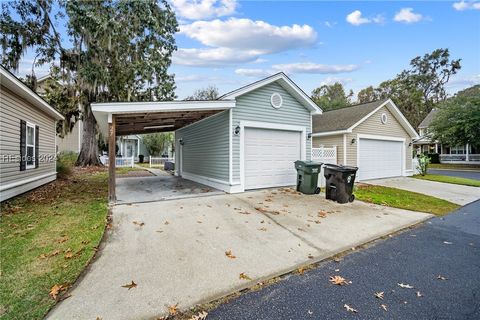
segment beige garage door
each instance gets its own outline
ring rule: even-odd
[[[245,133],[245,189],[251,189],[295,185],[296,183],[296,171],[294,167],[294,162],[300,159],[301,145],[301,133],[296,131],[291,131],[251,128],[246,128]]]
[[[359,179],[365,180],[370,179],[393,177],[402,176],[402,142],[398,141],[392,141],[360,138],[359,143],[359,168],[358,173]]]

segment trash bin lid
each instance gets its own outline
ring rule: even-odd
[[[306,167],[318,167],[323,165],[324,164],[320,162],[310,161],[297,160],[296,162],[295,160],[295,164],[298,165],[300,164]]]
[[[358,169],[358,167],[349,166],[345,166],[330,164],[325,164],[324,167],[333,170],[343,172],[356,172]]]

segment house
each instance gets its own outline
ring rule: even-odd
[[[296,185],[296,172],[293,162],[300,159],[307,160],[311,159],[311,128],[312,114],[321,114],[321,109],[289,78],[282,72],[250,84],[224,95],[217,100],[209,101],[175,101],[153,102],[111,103],[92,104],[92,109],[102,132],[106,133],[110,142],[117,135],[124,135],[166,131],[175,131],[175,159],[176,175],[232,193],[261,188],[292,185]],[[114,187],[111,183],[110,200],[114,200]],[[109,150],[109,157],[114,157],[114,150]],[[109,174],[114,177],[115,173],[112,167]]]
[[[71,152],[80,153],[81,149],[83,134],[83,123],[81,119],[80,119],[75,122],[74,126],[70,132],[63,136],[57,135],[56,146],[57,152]],[[45,88],[47,85],[47,80],[51,78],[51,75],[47,75],[37,79],[37,86],[36,91],[42,98],[45,93]]]
[[[390,98],[378,101],[325,112],[320,115],[313,116],[313,123],[312,142],[314,147],[337,147],[337,164],[360,167],[357,174],[359,180],[413,175],[412,158],[412,139],[418,138],[417,133]]]
[[[429,134],[428,129],[435,116],[439,109],[432,109],[422,122],[420,124],[418,128],[420,137],[413,142],[416,149],[417,153],[435,154],[439,154],[439,161],[442,163],[480,163],[480,145],[474,145],[470,144],[455,146],[444,145],[432,139]]]
[[[2,120],[0,131],[0,202],[35,188],[56,179],[56,152],[55,148],[56,130],[56,122],[64,117],[54,109],[16,77],[5,69],[0,66],[1,83],[0,116]]]

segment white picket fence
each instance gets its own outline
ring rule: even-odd
[[[149,164],[150,168],[154,167],[155,166],[162,166],[168,161],[174,161],[174,158],[158,157],[149,157]]]
[[[132,157],[116,157],[115,166],[118,167],[129,167],[133,168],[135,164],[135,159],[132,155]],[[108,156],[103,155],[101,156],[100,157],[100,161],[106,166],[110,165],[109,164],[109,160]]]
[[[335,147],[328,147],[312,148],[311,155],[311,159],[312,161],[321,162],[325,164],[337,164],[337,147],[333,146]],[[321,171],[319,174],[318,183],[318,187],[323,187],[325,186],[325,182],[323,166],[322,165]]]

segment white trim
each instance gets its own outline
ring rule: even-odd
[[[409,134],[415,139],[419,138],[419,136],[415,129],[414,129],[398,108],[393,102],[390,98],[383,103],[371,112],[364,117],[349,128],[347,129],[351,132],[359,125],[362,123],[374,114],[383,107],[386,106],[389,111],[397,115],[397,116],[401,118],[396,120],[399,121],[402,126],[407,132],[410,131]]]
[[[233,132],[233,112],[231,108],[229,111],[229,181],[230,185],[232,185],[233,179]]]
[[[326,132],[316,133],[312,133],[312,137],[320,137],[325,136],[338,135],[348,133],[352,133],[352,130],[348,129],[344,130],[339,130]]]
[[[211,101],[171,101],[149,102],[121,102],[99,103],[92,103],[91,108],[94,113],[129,114],[153,112],[163,112],[186,111],[199,111],[222,110],[229,109],[235,107],[235,100],[213,100]]]
[[[36,124],[26,121],[25,134],[25,170],[35,169],[36,167],[36,157],[35,159],[36,152]],[[28,162],[28,147],[33,147],[33,164],[29,165]],[[29,144],[28,141],[28,127],[33,128],[33,144]]]
[[[43,179],[50,177],[57,174],[56,172],[51,172],[42,175],[33,177],[26,179],[18,181],[8,184],[1,186],[0,187],[0,192],[3,192],[10,189],[37,181]]]
[[[273,75],[235,90],[220,97],[219,99],[223,100],[228,99],[236,99],[237,97],[252,91],[269,84],[280,80],[282,85],[293,91],[289,93],[294,95],[307,109],[317,114],[321,114],[323,112],[308,95],[304,92],[288,77],[282,72]]]
[[[363,134],[357,134],[356,136],[357,150],[357,166],[359,169],[361,165],[360,162],[360,147],[361,139],[379,140],[388,141],[402,142],[402,147],[401,151],[402,155],[402,163],[401,174],[402,176],[406,176],[406,146],[405,148],[406,139],[397,137],[377,135]]]
[[[228,193],[236,193],[243,192],[243,191],[240,187],[240,185],[232,185],[227,181],[207,177],[191,173],[185,172],[183,172],[182,177],[182,178],[193,181],[224,191]]]
[[[0,66],[1,81],[3,86],[10,90],[24,99],[31,103],[31,104],[57,120],[64,120],[64,117],[44,100],[30,89],[25,84],[12,74],[6,70],[3,66]]]
[[[267,122],[247,121],[242,120],[240,123],[240,185],[240,189],[242,193],[245,189],[245,128],[258,128],[276,130],[296,131],[301,133],[301,141],[300,160],[306,160],[306,127],[293,125],[271,123]]]
[[[343,135],[343,165],[347,166],[347,135],[345,132]]]

